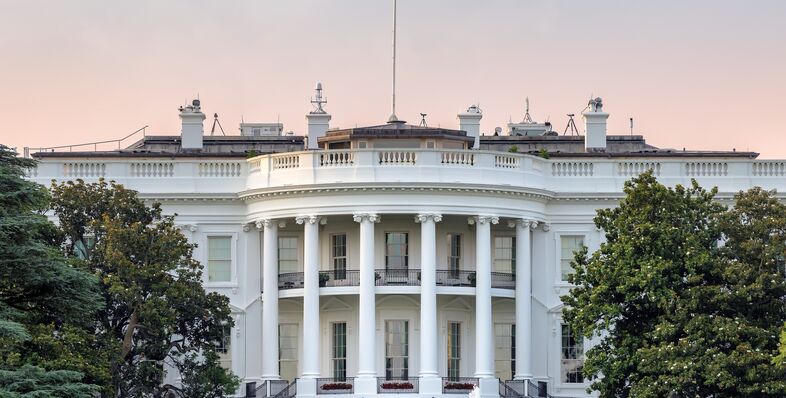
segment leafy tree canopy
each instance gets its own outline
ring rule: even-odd
[[[202,286],[202,266],[192,258],[194,245],[188,243],[170,216],[163,216],[160,205],[146,206],[137,193],[113,182],[86,183],[78,180],[53,185],[53,210],[60,221],[61,229],[70,243],[66,248],[71,255],[83,257],[89,270],[98,275],[106,306],[98,315],[98,348],[110,352],[109,365],[112,375],[111,390],[116,397],[139,397],[159,394],[162,388],[165,363],[173,365],[184,375],[197,373],[211,377],[184,377],[184,383],[196,383],[185,387],[201,392],[193,397],[218,397],[234,391],[238,384],[238,379],[220,367],[214,354],[216,345],[222,338],[225,326],[232,326],[228,298],[216,293],[206,293]]]
[[[562,298],[566,305],[565,320],[586,337],[596,337],[599,343],[588,350],[583,371],[593,381],[591,389],[599,391],[601,397],[664,397],[674,393],[682,397],[782,397],[786,391],[786,370],[772,365],[773,356],[777,354],[779,330],[786,319],[786,283],[782,262],[786,251],[786,207],[770,193],[757,188],[736,195],[735,205],[728,210],[714,199],[717,190],[705,191],[694,181],[691,187],[668,188],[658,183],[650,172],[625,183],[625,197],[617,208],[599,210],[594,224],[605,232],[606,240],[595,253],[588,255],[586,249],[576,254],[572,282],[577,286]]]

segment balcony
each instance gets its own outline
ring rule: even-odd
[[[377,394],[390,394],[413,393],[418,393],[419,389],[419,380],[417,377],[413,378],[379,377],[377,379]]]
[[[375,286],[421,286],[421,269],[376,269],[375,274]],[[337,287],[360,286],[360,270],[333,270],[333,271],[319,271],[319,287]],[[476,271],[445,270],[436,270],[436,285],[447,287],[476,287]],[[279,273],[278,286],[279,290],[299,289],[304,287],[304,272]],[[502,289],[515,289],[515,274],[502,272],[491,272],[491,287]]]

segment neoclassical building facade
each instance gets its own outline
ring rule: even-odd
[[[585,397],[588,383],[581,374],[584,352],[593,342],[573,333],[562,321],[561,295],[568,293],[573,252],[583,246],[596,250],[605,238],[592,222],[597,209],[615,206],[621,198],[623,182],[649,169],[666,185],[689,184],[692,179],[719,188],[719,200],[730,200],[734,193],[755,186],[781,190],[786,189],[786,161],[759,160],[756,153],[680,151],[651,147],[641,136],[607,135],[602,101],[594,99],[584,114],[584,135],[557,135],[546,125],[530,121],[509,124],[507,132],[484,135],[480,131],[481,110],[474,106],[459,115],[457,130],[399,123],[331,131],[329,117],[320,104],[309,114],[307,135],[286,134],[279,123],[244,123],[239,136],[205,136],[200,102],[181,108],[182,134],[171,136],[145,136],[121,149],[45,148],[26,152],[40,161],[29,177],[46,185],[53,179],[115,180],[174,214],[188,240],[197,245],[195,256],[204,266],[204,288],[224,294],[231,300],[234,322],[221,345],[222,363],[244,381],[236,396],[386,395],[391,393],[429,397],[475,392],[483,396],[526,396]],[[178,375],[169,371],[168,380],[177,384]]]

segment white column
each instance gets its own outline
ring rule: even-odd
[[[263,314],[262,325],[262,378],[266,380],[271,379],[279,379],[278,354],[279,341],[278,332],[279,327],[278,310],[278,226],[277,220],[264,219],[257,222],[257,226],[264,229],[263,238],[263,290],[262,295],[263,301],[262,310]]]
[[[516,353],[516,369],[514,369],[514,379],[520,380],[532,378],[532,343],[531,338],[532,328],[531,283],[532,268],[531,263],[531,235],[530,228],[537,226],[537,222],[525,219],[520,219],[509,222],[509,226],[516,228],[516,276],[515,295]]]
[[[360,257],[359,318],[359,331],[358,335],[359,345],[358,372],[356,376],[360,379],[370,380],[356,385],[356,394],[376,394],[376,369],[376,354],[375,349],[376,345],[375,292],[375,244],[374,224],[379,222],[379,216],[375,214],[354,214],[353,219],[360,224]]]
[[[423,213],[416,215],[415,221],[421,223],[421,285],[420,330],[420,378],[439,378],[438,365],[438,337],[437,314],[436,279],[436,222],[441,221],[442,216],[438,214],[430,214]],[[422,391],[422,393],[442,393],[440,392],[430,392]]]
[[[494,357],[494,338],[492,318],[491,285],[491,240],[490,225],[498,223],[498,217],[488,216],[477,216],[469,219],[470,224],[475,224],[476,234],[476,335],[476,358],[475,377],[484,378],[495,378]]]
[[[251,303],[247,308],[245,314],[245,331],[243,335],[245,347],[245,375],[246,381],[259,381],[262,374],[262,307],[260,299],[261,285],[260,240],[260,230],[255,228],[250,224],[244,224],[243,228],[246,245],[246,252],[244,269],[245,273],[244,290],[247,302]]]
[[[297,217],[296,222],[304,225],[304,293],[303,316],[303,353],[302,376],[306,378],[314,378],[319,377],[321,373],[319,364],[320,352],[320,331],[319,284],[319,226],[322,219],[318,216]]]

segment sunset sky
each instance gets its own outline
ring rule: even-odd
[[[430,124],[458,128],[455,114],[478,102],[484,113],[481,128],[484,133],[523,117],[525,96],[530,98],[532,116],[538,121],[550,120],[561,134],[569,113],[579,113],[591,95],[603,97],[611,134],[629,134],[628,117],[635,118],[635,134],[643,134],[649,143],[661,147],[709,150],[747,150],[760,152],[764,158],[786,158],[786,0],[729,1],[650,1],[398,0],[398,116],[416,125],[422,111]],[[150,134],[178,134],[177,107],[199,95],[210,126],[215,111],[228,134],[236,134],[242,116],[247,122],[283,121],[285,129],[303,135],[315,82],[323,82],[333,128],[384,123],[390,113],[392,0],[270,1],[118,1],[0,0],[0,143],[19,148],[70,144],[119,138],[146,124]]]

